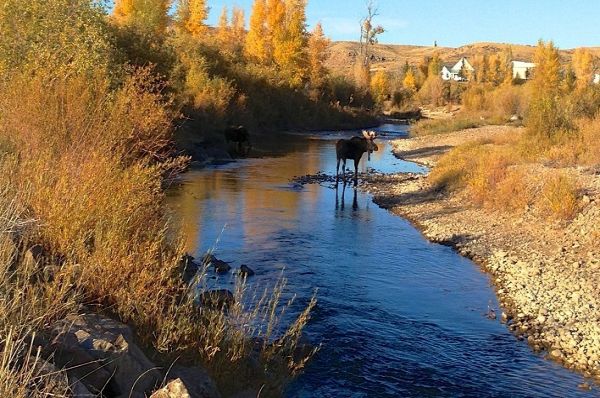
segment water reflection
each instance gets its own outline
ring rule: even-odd
[[[287,391],[286,397],[444,397],[471,396],[552,397],[597,395],[576,390],[581,377],[533,354],[526,344],[518,341],[498,322],[485,318],[488,304],[498,307],[487,278],[472,263],[445,247],[428,243],[409,223],[375,206],[369,196],[347,186],[296,185],[289,182],[292,177],[323,171],[333,175],[335,171],[335,140],[353,133],[328,133],[325,140],[294,136],[268,142],[262,154],[276,154],[276,158],[250,159],[238,163],[186,173],[182,186],[171,193],[170,202],[174,216],[186,234],[188,250],[197,255],[217,244],[217,255],[233,265],[248,264],[257,272],[251,284],[272,284],[284,267],[290,290],[298,295],[298,310],[309,300],[315,288],[319,289],[319,302],[307,333],[309,339],[323,344],[323,348],[304,373]],[[371,164],[361,161],[360,170],[368,173],[370,167],[386,172],[398,170],[419,171],[421,167],[394,159],[386,139],[378,139],[380,151],[374,154]],[[214,280],[221,287],[229,287],[233,275]]]
[[[338,209],[343,211],[345,208],[345,194],[348,183],[343,182],[343,186],[341,190],[341,204],[340,202],[339,193],[340,189],[339,188],[339,184],[336,183],[335,187],[336,195],[335,209],[338,210]],[[352,210],[359,210],[358,204],[357,193],[357,188],[350,188],[353,192]]]

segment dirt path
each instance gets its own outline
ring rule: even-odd
[[[547,351],[549,357],[600,380],[600,175],[586,169],[563,169],[564,172],[575,174],[583,186],[582,212],[569,224],[546,221],[530,211],[521,216],[479,208],[470,204],[469,198],[456,194],[445,194],[431,190],[425,176],[420,177],[399,175],[366,183],[366,189],[374,195],[376,203],[412,221],[430,241],[452,245],[462,254],[474,259],[493,276],[499,299],[505,311],[501,316],[518,336],[527,340],[534,349]],[[400,158],[433,166],[441,155],[456,145],[475,140],[508,139],[521,133],[521,129],[505,126],[490,126],[441,135],[394,141],[395,154]],[[556,172],[544,166],[537,164],[531,166],[531,172]]]

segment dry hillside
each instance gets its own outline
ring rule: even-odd
[[[393,72],[400,71],[406,61],[413,65],[418,65],[425,56],[432,56],[436,51],[444,62],[456,62],[462,57],[472,58],[478,54],[490,54],[501,51],[509,44],[495,43],[475,43],[456,48],[444,47],[377,44],[373,52],[374,58],[373,69],[383,69]],[[330,55],[327,62],[329,69],[337,73],[346,74],[350,73],[358,52],[358,43],[342,41],[332,43],[330,47]],[[535,46],[510,44],[515,60],[532,61]],[[563,63],[569,62],[574,51],[573,49],[560,51]],[[600,47],[589,48],[595,56],[600,56]]]

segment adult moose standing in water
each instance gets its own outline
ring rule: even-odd
[[[353,137],[350,139],[340,139],[336,144],[337,163],[336,168],[336,185],[339,179],[339,171],[340,161],[342,161],[342,169],[344,184],[346,180],[345,169],[346,171],[346,159],[353,159],[355,171],[354,184],[356,186],[358,182],[358,165],[364,153],[367,152],[370,160],[370,154],[374,151],[378,151],[378,147],[375,143],[376,133],[373,131],[363,131],[363,137]]]

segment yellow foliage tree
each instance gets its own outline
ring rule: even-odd
[[[273,16],[273,22],[278,21],[281,17],[281,11],[283,10],[284,23],[275,28],[273,34],[273,58],[275,62],[285,74],[289,76],[291,85],[299,86],[307,73],[307,62],[305,49],[307,45],[306,30],[306,17],[305,10],[306,4],[305,0],[288,0],[286,4],[279,2]]]
[[[267,44],[267,32],[266,23],[267,13],[266,0],[255,0],[252,10],[249,29],[245,43],[245,52],[247,57],[255,61],[262,63],[266,63],[268,59]]]
[[[375,73],[371,79],[370,86],[371,94],[373,98],[377,104],[381,105],[388,99],[390,92],[390,82],[387,72],[380,70]]]
[[[321,23],[318,23],[313,30],[308,40],[309,79],[313,88],[321,88],[323,85],[326,78],[327,72],[325,65],[327,54],[327,49],[330,43],[329,39],[326,38],[323,31]]]
[[[180,29],[189,33],[196,38],[202,37],[206,32],[207,27],[206,26],[205,21],[208,15],[208,8],[205,0],[179,0],[177,11],[177,21]]]
[[[546,42],[539,40],[534,56],[534,62],[536,65],[532,82],[532,87],[534,91],[534,95],[538,97],[554,97],[560,93],[561,84],[561,71],[560,58],[558,50],[554,45],[552,41]]]
[[[593,56],[589,50],[583,48],[579,48],[575,50],[572,61],[572,67],[576,77],[576,87],[580,89],[584,88],[589,85],[592,80],[592,76],[594,71],[594,61]]]
[[[229,25],[228,15],[228,11],[227,6],[224,6],[221,13],[218,24],[217,31],[217,40],[219,44],[220,44],[222,48],[229,48],[231,45],[231,31]]]
[[[244,10],[238,7],[234,7],[232,13],[231,27],[232,35],[232,39],[236,53],[240,51],[245,40],[246,33],[245,28],[245,17]]]
[[[276,62],[276,57],[280,58],[284,58],[286,35],[286,3],[282,0],[267,0],[266,30],[267,36],[267,43],[266,47],[267,51],[267,57],[269,62]]]
[[[410,68],[406,73],[404,78],[403,81],[403,87],[407,90],[414,93],[417,89],[416,84],[416,78],[412,68]]]
[[[150,30],[160,34],[165,32],[168,22],[168,13],[172,0],[155,0],[151,1],[141,0],[117,0],[113,12],[113,16],[118,24],[133,26],[140,29]]]

